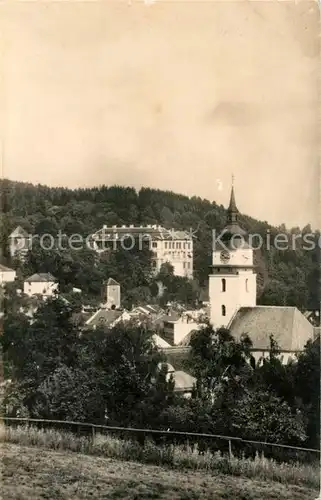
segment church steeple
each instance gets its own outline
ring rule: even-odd
[[[239,211],[236,205],[234,187],[234,176],[232,176],[232,184],[229,205],[227,211],[227,222],[224,233],[225,231],[224,239],[230,239],[234,235],[245,236],[246,232],[240,227],[238,223],[238,219]]]
[[[239,212],[236,205],[234,189],[234,176],[232,176],[232,185],[231,190],[230,201],[227,213],[227,222],[228,224],[235,223],[237,222],[238,214]]]

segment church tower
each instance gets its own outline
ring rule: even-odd
[[[214,328],[227,327],[237,311],[240,307],[249,306],[251,307],[256,306],[256,274],[254,273],[253,256],[253,250],[250,246],[247,240],[247,233],[238,225],[238,211],[235,200],[234,187],[232,182],[230,201],[227,213],[227,223],[224,229],[221,233],[213,233],[212,258],[211,273],[209,277],[210,321]]]

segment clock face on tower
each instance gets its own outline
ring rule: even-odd
[[[220,259],[222,263],[228,263],[230,259],[230,255],[228,251],[224,250],[223,250],[220,255]]]

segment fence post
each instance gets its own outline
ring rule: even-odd
[[[92,427],[92,439],[94,443],[95,435],[95,428],[93,424]]]
[[[229,447],[229,458],[232,458],[232,444],[231,440],[228,441]]]

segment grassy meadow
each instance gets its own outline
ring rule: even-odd
[[[183,500],[201,498],[227,499],[232,498],[246,500],[263,499],[317,499],[320,475],[318,464],[278,464],[273,461],[257,456],[254,460],[224,457],[219,454],[213,455],[209,454],[199,455],[198,451],[177,446],[157,446],[151,442],[147,442],[144,447],[133,441],[123,441],[113,437],[97,434],[93,439],[51,429],[43,430],[25,426],[15,427],[7,427],[2,426],[0,436],[3,452],[3,473],[4,499],[68,499],[72,498],[159,499]]]

